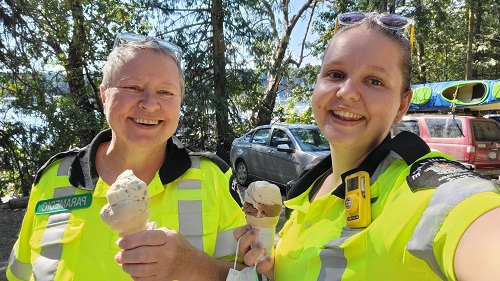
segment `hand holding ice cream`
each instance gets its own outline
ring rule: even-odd
[[[118,176],[117,180],[110,187],[106,194],[108,202],[101,210],[100,214],[103,221],[119,233],[119,236],[122,237],[139,232],[148,228],[149,213],[149,203],[150,199],[147,184],[135,176],[132,170],[127,170]]]

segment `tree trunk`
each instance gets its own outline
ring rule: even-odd
[[[80,141],[80,146],[84,146],[91,142],[96,133],[99,131],[100,127],[95,118],[95,108],[91,102],[85,86],[86,85],[84,72],[85,62],[85,55],[84,54],[85,46],[89,46],[86,39],[85,26],[85,16],[84,18],[82,3],[78,0],[70,1],[73,22],[75,23],[71,41],[69,42],[68,59],[68,63],[66,67],[67,77],[71,97],[77,106],[84,114],[74,120],[79,120],[80,124],[86,124],[83,126],[74,126],[79,129],[76,133],[79,135]]]
[[[427,83],[427,68],[425,64],[420,62],[424,61],[425,53],[425,47],[423,43],[417,42],[418,50],[418,56],[417,58],[419,62],[420,72],[420,83]]]
[[[227,82],[225,64],[226,64],[225,55],[226,46],[225,46],[223,29],[224,15],[222,0],[212,0],[211,22],[213,33],[213,46],[214,94],[213,101],[215,105],[216,111],[217,143],[216,147],[218,156],[229,163],[229,153],[231,146],[233,135],[232,129],[229,124],[229,116],[228,103],[229,95],[227,87]]]
[[[478,42],[480,34],[481,36],[482,17],[483,9],[481,0],[476,0],[475,15],[475,19],[473,28],[474,32],[473,36],[474,40],[474,42]],[[481,60],[481,57],[480,52],[473,52],[472,55],[472,65],[476,60],[476,62]],[[477,79],[475,78],[480,76],[479,75],[478,70],[472,67],[472,74],[471,79]]]
[[[475,7],[475,1],[473,0],[469,0],[469,18],[468,31],[467,50],[466,69],[465,80],[469,80],[472,79],[473,67],[472,63],[473,57],[473,50],[472,50],[474,38],[474,27]]]
[[[269,73],[268,78],[268,84],[265,91],[263,100],[258,112],[256,125],[261,125],[270,124],[272,119],[272,113],[275,106],[276,96],[277,98],[277,93],[283,74],[276,70]]]
[[[258,125],[269,124],[272,119],[272,113],[274,109],[278,89],[284,74],[284,70],[287,66],[287,65],[292,63],[292,59],[285,59],[286,52],[289,46],[291,34],[298,21],[307,10],[314,8],[316,4],[315,0],[307,0],[295,15],[289,20],[288,9],[289,2],[284,1],[283,14],[284,31],[281,38],[278,37],[278,34],[274,34],[276,43],[273,50],[272,61],[270,64],[268,74],[268,84],[265,90],[264,95],[259,104],[256,123]],[[278,30],[275,26],[272,30]],[[299,63],[296,67],[300,67]]]

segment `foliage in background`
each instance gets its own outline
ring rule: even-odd
[[[309,104],[319,65],[302,65],[303,57],[309,54],[319,59],[332,35],[332,28],[337,13],[349,11],[379,11],[396,12],[413,18],[416,22],[415,34],[413,83],[465,79],[467,70],[472,68],[470,79],[500,79],[500,7],[495,0],[378,1],[370,0],[304,1],[300,6],[293,1],[267,0],[202,0],[198,1],[118,0],[70,0],[52,1],[6,0],[0,6],[0,101],[16,97],[9,110],[16,110],[19,114],[36,118],[42,126],[0,118],[0,196],[9,186],[27,195],[36,171],[50,156],[73,147],[86,145],[97,132],[106,127],[98,90],[103,62],[111,49],[116,32],[121,31],[140,33],[170,40],[184,49],[183,64],[186,74],[186,97],[183,104],[179,133],[185,143],[226,156],[229,142],[257,124],[281,121],[292,123],[314,123],[310,107],[300,112],[297,105]],[[304,37],[303,52],[294,58],[289,46],[292,31],[299,25],[310,28],[316,36],[314,42]],[[473,17],[473,23],[469,28],[469,10]],[[287,98],[275,104],[276,96]],[[217,67],[223,59],[224,70]]]
[[[320,54],[333,34],[331,27],[338,13],[346,11],[372,11],[396,13],[404,15],[415,20],[415,37],[413,57],[414,63],[412,80],[414,84],[442,81],[466,79],[466,71],[468,40],[468,33],[472,31],[474,40],[472,45],[473,61],[473,75],[467,79],[498,79],[500,75],[500,16],[499,18],[500,8],[496,0],[474,0],[460,1],[450,0],[428,1],[419,0],[415,1],[361,1],[339,0],[330,8],[321,14],[314,28],[321,34],[320,38],[314,43],[316,52]],[[476,7],[473,17],[477,20],[469,32],[469,15],[471,3]]]
[[[18,0],[3,2],[0,7],[0,69],[1,73],[0,100],[17,98],[11,106],[24,116],[36,117],[39,121],[36,126],[17,122],[4,117],[1,122],[0,133],[2,148],[0,155],[2,166],[0,182],[12,184],[25,195],[28,193],[37,170],[50,156],[73,147],[87,145],[94,135],[106,126],[100,99],[99,87],[103,62],[112,45],[115,32],[124,28],[139,32],[147,28],[148,23],[141,12],[143,8],[133,1],[106,0],[102,1],[78,0],[57,1],[45,0],[38,1]],[[0,194],[5,192],[6,185],[2,184],[0,188]]]
[[[295,7],[287,1],[249,0],[232,1],[212,0],[195,1],[187,3],[172,0],[159,2],[152,1],[152,11],[158,16],[156,27],[165,26],[175,31],[170,35],[183,47],[188,94],[186,96],[181,123],[182,138],[185,142],[203,149],[212,149],[225,160],[229,162],[229,151],[233,138],[257,124],[270,123],[277,94],[282,85],[282,77],[288,78],[291,66],[300,67],[303,56],[293,58],[288,47],[291,34],[295,26],[302,17],[311,17],[315,6],[319,1],[308,0],[301,6]],[[214,15],[223,15],[223,36],[217,33],[217,20]],[[220,68],[217,63],[225,59],[225,76],[220,77]],[[218,5],[222,6],[223,13],[217,12]],[[157,33],[162,36],[162,29],[158,28]],[[199,112],[204,114],[188,114],[191,112]],[[225,56],[218,58],[216,54]]]

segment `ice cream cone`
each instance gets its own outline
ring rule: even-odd
[[[279,220],[279,216],[271,217],[257,217],[249,215],[246,215],[247,223],[250,225],[254,226],[267,228],[276,227],[277,224]]]
[[[149,211],[146,205],[141,202],[136,202],[130,201],[129,204],[123,204],[115,205],[113,208],[107,204],[102,208],[101,213],[101,218],[109,225],[118,232],[120,237],[124,237],[129,235],[135,233],[148,229]],[[140,204],[142,211],[137,211]],[[131,216],[136,215],[133,217]]]
[[[265,181],[257,181],[251,183],[245,192],[245,205],[244,207],[246,215],[247,223],[253,227],[258,229],[258,236],[255,241],[261,243],[265,249],[268,256],[272,256],[274,249],[274,239],[276,227],[279,220],[282,207],[281,193],[278,187]],[[263,256],[257,260],[259,260],[263,260]]]
[[[274,251],[274,241],[276,228],[275,226],[271,227],[262,227],[254,226],[252,227],[258,229],[258,232],[257,237],[255,241],[261,243],[264,248],[266,251],[267,256],[272,256]],[[259,261],[262,261],[264,259],[259,258]]]

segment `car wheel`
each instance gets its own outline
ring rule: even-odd
[[[248,169],[246,163],[243,161],[239,161],[236,166],[236,179],[239,184],[243,186],[247,186],[250,182],[250,179],[248,173]]]

